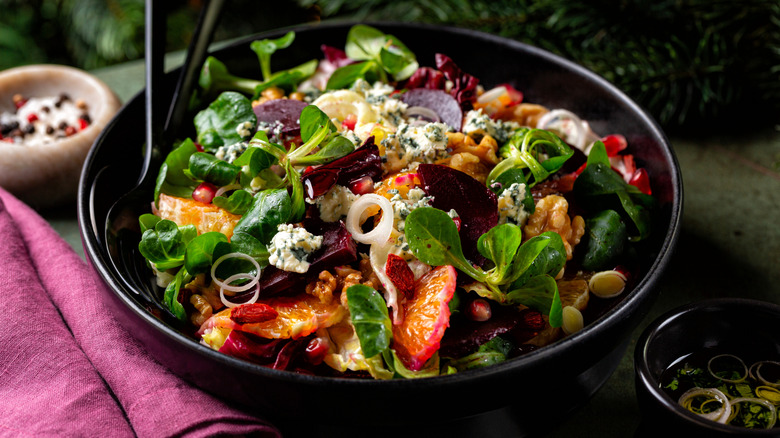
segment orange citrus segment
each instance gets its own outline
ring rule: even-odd
[[[259,323],[237,324],[230,318],[230,309],[224,310],[213,316],[213,327],[231,328],[271,339],[296,339],[307,336],[320,328],[326,328],[341,321],[347,313],[345,308],[341,306],[339,300],[332,300],[326,303],[321,302],[319,298],[304,293],[296,296],[288,297],[275,297],[258,300],[258,303],[266,304],[275,309],[278,314],[275,319]]]
[[[212,204],[207,204],[193,200],[171,196],[161,193],[159,198],[158,207],[156,214],[163,219],[171,220],[180,226],[189,225],[194,225],[197,229],[199,234],[212,231],[222,232],[230,239],[233,233],[233,229],[241,216],[229,212]]]
[[[404,304],[404,318],[401,324],[393,326],[393,346],[398,356],[407,368],[414,371],[419,371],[440,347],[440,342],[449,323],[450,312],[448,305],[455,291],[456,285],[456,270],[451,266],[438,266],[421,278],[415,286],[414,296]]]
[[[395,192],[388,193],[389,190],[394,189],[398,191],[397,193],[403,198],[406,199],[409,190],[420,185],[421,182],[416,172],[402,172],[385,177],[382,181],[383,182],[375,191],[375,193],[384,196],[389,199],[394,198]]]

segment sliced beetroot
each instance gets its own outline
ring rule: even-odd
[[[382,174],[381,159],[378,148],[373,141],[373,137],[369,137],[363,145],[351,153],[330,163],[313,168],[304,172],[302,179],[307,198],[314,199],[328,192],[333,185],[337,184],[348,187],[353,183],[367,176],[376,181],[380,180]]]
[[[463,114],[461,106],[455,98],[447,92],[438,89],[416,88],[408,91],[400,95],[400,99],[410,107],[419,106],[427,108],[435,112],[440,118],[442,122],[447,124],[456,131],[460,131],[462,126]]]
[[[257,117],[258,123],[274,126],[277,122],[281,124],[282,128],[280,133],[291,136],[295,136],[300,134],[300,126],[299,121],[301,113],[304,107],[308,105],[307,103],[293,99],[272,99],[254,107],[254,112]]]
[[[458,318],[452,317],[451,326],[447,329],[441,342],[440,353],[442,357],[460,358],[476,351],[479,346],[499,335],[510,333],[516,329],[522,318],[520,313],[514,306],[503,306],[491,303],[491,318],[483,322],[473,321],[460,314]]]
[[[311,255],[309,270],[304,274],[284,271],[272,266],[266,267],[260,280],[260,295],[264,297],[282,294],[293,295],[301,292],[305,286],[307,282],[317,277],[321,271],[345,264],[351,263],[357,260],[357,246],[342,221],[328,223],[318,220],[308,220],[304,222],[304,227],[313,234],[323,236],[323,241],[320,249]]]
[[[483,265],[486,260],[479,253],[477,249],[477,241],[481,235],[498,224],[497,196],[483,184],[465,173],[446,166],[433,164],[420,164],[418,168],[418,174],[422,184],[423,191],[428,195],[433,197],[432,206],[438,209],[448,212],[453,208],[458,214],[461,221],[461,227],[459,233],[464,254],[470,261]]]

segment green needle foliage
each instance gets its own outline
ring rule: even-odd
[[[599,0],[583,2],[563,0],[298,0],[302,6],[319,6],[323,16],[377,21],[389,16],[396,20],[446,24],[490,32],[544,48],[581,64],[606,78],[644,106],[667,128],[711,122],[717,119],[741,116],[766,119],[780,111],[780,3],[776,0],[621,0]]]
[[[777,122],[780,111],[780,0],[593,0],[584,2],[568,0],[296,0],[260,2],[253,0],[232,0],[226,4],[215,41],[323,19],[436,23],[484,31],[541,47],[583,65],[611,81],[647,109],[666,129],[717,126],[766,121]],[[29,63],[54,62],[92,69],[143,57],[144,0],[0,0],[0,69]],[[185,49],[201,6],[199,0],[168,0],[168,51]]]

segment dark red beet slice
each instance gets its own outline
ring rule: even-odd
[[[377,147],[373,141],[373,137],[369,137],[363,145],[351,153],[330,163],[319,166],[306,171],[302,176],[302,180],[307,198],[313,199],[327,193],[334,184],[338,184],[347,187],[352,183],[366,176],[377,182],[382,176],[381,158]]]
[[[311,255],[310,267],[305,275],[281,270],[273,266],[266,267],[260,280],[260,293],[262,297],[266,297],[279,294],[292,295],[302,292],[306,282],[317,277],[322,270],[329,269],[335,266],[351,263],[357,260],[357,246],[342,221],[328,223],[317,220],[303,222],[306,229],[316,235],[323,235],[323,241],[320,249]]]
[[[461,315],[452,318],[450,327],[446,330],[441,342],[440,355],[444,357],[460,358],[476,351],[479,346],[499,335],[510,333],[521,321],[520,313],[514,306],[503,306],[491,303],[492,315],[489,320],[482,322],[472,321]]]
[[[254,111],[257,117],[258,123],[265,123],[272,126],[278,121],[282,126],[281,133],[286,135],[293,136],[299,135],[300,131],[299,119],[303,108],[309,104],[293,99],[274,99],[263,103],[254,107]]]
[[[427,108],[438,114],[442,122],[447,124],[456,131],[460,131],[462,126],[463,114],[461,107],[457,100],[448,93],[442,90],[422,88],[418,88],[407,91],[399,96],[400,100],[410,106],[419,106]]]
[[[432,206],[436,208],[447,212],[454,208],[461,220],[461,227],[459,233],[464,254],[468,259],[481,265],[486,261],[479,253],[477,249],[477,241],[481,235],[488,231],[498,223],[497,196],[484,185],[465,173],[443,165],[427,164],[420,164],[417,171],[426,195],[433,196]]]

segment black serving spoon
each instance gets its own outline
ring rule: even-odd
[[[105,232],[105,243],[112,262],[119,272],[132,271],[138,274],[120,279],[128,289],[141,294],[148,303],[167,313],[159,303],[160,298],[142,256],[138,252],[138,244],[140,240],[139,215],[149,211],[158,170],[187,112],[187,107],[201,67],[203,63],[225,0],[205,0],[178,79],[172,100],[165,115],[164,70],[164,59],[167,10],[164,1],[146,0],[145,9],[145,135],[144,156],[140,175],[134,187],[111,206],[106,217]],[[148,283],[140,283],[141,278],[150,278]]]

